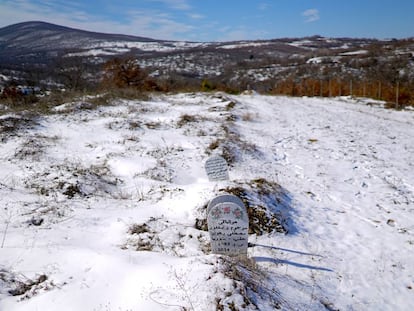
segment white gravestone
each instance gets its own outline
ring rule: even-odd
[[[227,180],[229,179],[228,170],[228,166],[226,160],[220,156],[211,156],[205,163],[205,169],[208,177],[210,181],[216,181]]]
[[[212,206],[207,217],[208,230],[210,235],[212,253],[221,254],[230,256],[247,255],[248,239],[248,217],[246,208],[233,202],[223,202]]]

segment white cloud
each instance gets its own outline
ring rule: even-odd
[[[305,17],[305,22],[309,23],[310,22],[314,22],[320,19],[319,12],[317,9],[309,9],[305,11],[301,15]]]
[[[123,33],[129,33],[133,30],[137,30],[144,36],[158,39],[175,40],[184,40],[184,34],[194,30],[192,26],[187,24],[175,21],[169,14],[162,13],[155,11],[142,10],[144,11],[133,11],[129,13],[129,18],[130,22],[124,27],[129,29],[129,32],[125,30]]]
[[[180,10],[190,10],[191,8],[191,6],[189,5],[187,0],[150,0],[148,1],[156,2],[160,2],[172,8]]]
[[[192,14],[188,14],[188,16],[192,19],[196,20],[201,19],[202,19],[206,16],[200,15],[202,14],[193,13]]]
[[[218,28],[217,37],[213,38],[212,37],[213,41],[222,41],[220,42],[237,41],[248,40],[252,38],[252,37],[257,38],[263,38],[268,34],[266,33],[268,32],[257,29],[252,29],[241,26],[236,28],[232,27],[224,26],[225,27]]]
[[[259,3],[259,7],[258,5],[259,10],[263,10],[262,11],[269,9],[267,8],[270,8],[270,4],[265,2]]]

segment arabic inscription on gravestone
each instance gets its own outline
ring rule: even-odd
[[[246,208],[233,202],[223,202],[212,206],[207,217],[208,229],[210,236],[212,252],[217,254],[221,254],[230,256],[247,255],[248,237],[248,217]]]
[[[228,166],[226,160],[220,156],[214,156],[207,159],[207,160],[205,164],[205,169],[208,177],[210,181],[216,181],[227,180],[229,179],[228,170]]]

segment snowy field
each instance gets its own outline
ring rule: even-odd
[[[57,107],[55,113],[44,117],[5,115],[0,117],[0,311],[38,311],[208,310],[414,310],[414,112],[389,110],[370,100],[273,97],[257,95],[180,94],[168,96],[155,96],[147,101],[116,101],[114,105],[90,109],[86,103],[74,102]],[[231,258],[210,253],[209,234],[202,226],[208,201],[220,193],[237,190],[255,210],[262,208],[275,225],[249,235],[248,258]],[[209,156],[217,154],[228,158],[230,181],[214,183],[208,181],[203,164]]]

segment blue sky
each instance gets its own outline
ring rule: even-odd
[[[24,21],[39,20],[82,29],[101,32],[129,34],[160,39],[199,41],[224,41],[254,39],[264,39],[318,35],[337,37],[399,38],[414,37],[414,0],[245,0],[116,0],[0,0],[0,27]]]

